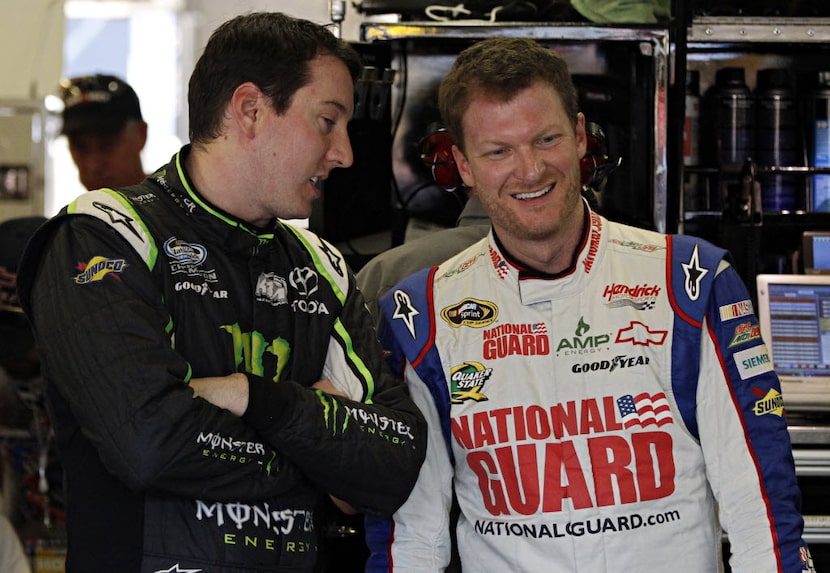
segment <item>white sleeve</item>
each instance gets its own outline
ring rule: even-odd
[[[701,366],[700,381],[697,394],[698,402],[698,418],[701,446],[705,457],[707,477],[718,505],[718,515],[720,523],[729,538],[731,550],[730,566],[732,571],[748,572],[777,571],[775,554],[776,543],[759,473],[760,468],[748,444],[750,437],[741,421],[741,412],[729,390],[729,382],[725,377],[715,345],[707,333],[708,329],[705,321],[702,329]]]
[[[392,566],[389,570],[395,573],[434,573],[444,571],[451,559],[450,516],[453,481],[453,468],[441,427],[441,421],[429,390],[408,363],[405,378],[413,400],[422,412],[427,422],[428,432],[426,458],[414,488],[406,502],[393,516],[394,529],[391,547]]]
[[[365,391],[361,381],[352,371],[348,366],[349,363],[341,346],[331,337],[329,343],[328,350],[322,373],[322,378],[329,380],[336,389],[344,393],[350,400],[361,401],[365,400]]]

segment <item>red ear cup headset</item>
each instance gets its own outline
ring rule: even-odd
[[[420,158],[425,167],[429,169],[435,182],[442,188],[448,191],[454,191],[463,184],[451,151],[453,143],[451,136],[444,127],[437,123],[432,123],[428,129],[428,134],[420,142]],[[622,158],[612,162],[608,155],[605,133],[598,124],[590,122],[586,125],[587,143],[586,153],[580,161],[580,173],[582,185],[598,192],[604,188],[608,175],[620,165]]]
[[[586,125],[587,145],[586,152],[580,161],[580,167],[581,181],[583,188],[587,187],[596,192],[600,192],[604,189],[608,176],[622,163],[622,157],[613,162],[609,157],[605,133],[599,125],[589,121]]]
[[[420,159],[430,172],[436,183],[442,188],[448,191],[454,191],[463,184],[456,164],[452,154],[452,148],[453,142],[452,137],[441,124],[433,123],[428,128],[428,134],[420,141]]]

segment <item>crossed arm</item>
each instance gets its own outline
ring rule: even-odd
[[[194,392],[194,398],[199,397],[204,399],[214,405],[225,409],[238,416],[242,416],[247,409],[249,398],[248,378],[243,373],[235,373],[224,377],[208,377],[192,379],[190,385]],[[344,393],[336,389],[329,380],[320,380],[311,386],[311,388],[321,390],[326,393],[347,398]],[[331,499],[337,508],[347,514],[355,514],[359,512],[346,502],[330,495]]]

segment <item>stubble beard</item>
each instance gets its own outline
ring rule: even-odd
[[[495,201],[482,201],[485,211],[490,214],[495,226],[502,228],[502,233],[506,233],[521,241],[544,242],[553,240],[562,233],[575,215],[574,213],[580,211],[581,195],[577,182],[579,180],[577,171],[577,179],[571,178],[571,184],[558,210],[558,216],[551,220],[537,221],[531,226],[510,212],[503,211]],[[554,188],[550,193],[556,193],[558,189]]]

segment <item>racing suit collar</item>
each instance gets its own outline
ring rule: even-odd
[[[569,296],[580,290],[589,279],[599,262],[604,251],[606,220],[596,213],[585,202],[583,231],[581,240],[568,269],[554,275],[542,272],[532,268],[509,253],[504,247],[492,228],[490,237],[491,258],[494,270],[501,281],[513,281],[518,288],[523,304],[529,304]]]
[[[247,250],[257,245],[272,241],[279,223],[275,218],[266,229],[259,229],[237,218],[211,203],[201,195],[188,176],[185,166],[185,160],[191,149],[189,143],[175,154],[168,165],[163,167],[150,176],[175,202],[189,217],[193,217],[204,225],[205,230],[213,234],[221,241],[232,249],[237,248]]]

